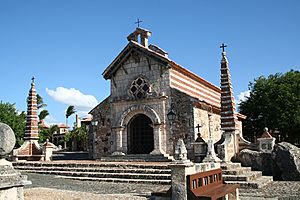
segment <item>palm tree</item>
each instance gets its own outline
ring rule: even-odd
[[[37,108],[39,109],[43,107],[46,107],[48,105],[43,102],[43,99],[38,93],[36,97],[37,97]]]
[[[49,114],[48,110],[43,110],[39,113],[38,118],[39,116],[39,124],[43,123],[42,122]]]
[[[49,131],[48,139],[53,142],[53,135],[56,131],[57,134],[59,132],[59,128],[58,125],[54,125],[50,126],[50,127],[48,131]]]
[[[66,126],[68,126],[68,117],[69,117],[76,112],[75,107],[71,105],[67,108],[66,113]]]

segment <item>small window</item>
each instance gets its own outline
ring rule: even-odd
[[[268,146],[268,150],[272,150],[272,146],[269,142]]]
[[[213,177],[213,181],[216,182],[217,182],[218,178],[217,179],[217,174],[214,174]]]
[[[132,82],[131,87],[130,85],[129,91],[134,97],[138,99],[142,99],[146,98],[148,94],[150,91],[150,85],[144,78],[140,77],[138,78]]]
[[[208,177],[204,177],[204,185],[208,185],[209,181],[208,183]]]
[[[221,181],[222,179],[222,174],[220,172],[218,175],[218,180]]]
[[[198,178],[198,187],[202,187],[203,182],[202,178]]]
[[[198,188],[197,187],[197,180],[195,179],[193,180],[192,181],[192,189]]]
[[[213,175],[210,175],[209,177],[210,183],[213,183]]]

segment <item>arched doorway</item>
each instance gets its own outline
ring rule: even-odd
[[[154,145],[153,128],[149,125],[153,124],[150,118],[143,114],[137,114],[130,120],[128,130],[128,153],[131,154],[148,154],[154,150]]]

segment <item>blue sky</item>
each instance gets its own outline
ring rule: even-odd
[[[52,123],[65,121],[65,109],[72,103],[77,105],[77,109],[82,113],[86,112],[95,104],[109,95],[109,82],[104,80],[101,75],[104,70],[125,46],[127,42],[126,37],[137,27],[134,23],[138,17],[143,21],[141,26],[153,32],[150,42],[159,46],[168,52],[171,59],[214,84],[219,85],[220,79],[220,67],[221,51],[219,47],[222,42],[228,44],[227,55],[229,60],[234,90],[236,96],[248,90],[248,83],[261,75],[267,75],[279,72],[283,73],[292,69],[299,70],[300,48],[300,1],[296,0],[281,1],[277,0],[227,1],[216,0],[206,1],[202,0],[188,1],[134,1],[58,0],[46,0],[6,1],[2,0],[0,4],[0,66],[1,72],[0,101],[15,103],[18,110],[26,110],[26,101],[32,75],[36,76],[36,89],[43,98],[51,115],[47,120]]]

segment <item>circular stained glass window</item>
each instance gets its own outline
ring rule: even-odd
[[[149,93],[150,87],[149,83],[143,78],[139,77],[140,78],[135,79],[132,83],[130,87],[130,92],[134,97],[138,99],[142,99],[146,98],[148,93]]]

